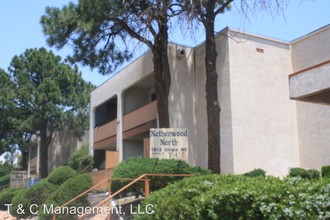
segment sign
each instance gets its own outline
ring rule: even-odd
[[[11,188],[26,187],[27,183],[28,174],[27,171],[11,171],[10,184],[10,186]]]
[[[150,129],[150,158],[168,159],[183,160],[188,162],[188,128],[167,128],[165,129]]]

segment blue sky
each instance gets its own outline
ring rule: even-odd
[[[286,8],[284,16],[280,15],[275,18],[265,13],[259,13],[254,16],[250,16],[248,21],[241,16],[237,11],[235,5],[231,11],[218,17],[216,27],[217,32],[227,26],[239,29],[243,31],[250,32],[266,36],[289,41],[293,40],[330,23],[330,0],[291,0],[289,6]],[[44,14],[46,6],[53,6],[60,7],[71,1],[65,0],[30,0],[26,1],[16,0],[0,1],[0,26],[2,31],[0,35],[0,68],[7,69],[11,60],[14,55],[19,55],[29,48],[47,47],[45,37],[42,32],[41,26],[39,23],[40,17]],[[190,46],[193,46],[202,42],[204,38],[203,29],[200,27],[200,31],[196,33],[193,39],[188,35],[182,38],[181,32],[176,30],[171,32],[170,37],[171,41]],[[91,81],[94,85],[99,85],[110,77],[97,74],[97,70],[91,71],[88,67],[80,68],[83,73],[84,80]],[[58,52],[53,48],[51,48],[55,53],[64,57],[71,53],[71,47],[66,47]],[[136,48],[137,54],[141,54],[140,50]]]

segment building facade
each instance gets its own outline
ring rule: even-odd
[[[74,132],[73,132],[68,129],[64,128],[59,131],[55,131],[53,135],[52,140],[48,148],[48,173],[50,173],[55,169],[60,166],[67,164],[70,157],[74,152],[74,151],[78,149],[89,142],[89,135],[87,131],[79,138],[75,136]],[[40,157],[40,142],[38,138],[34,138],[36,143],[29,149],[28,168],[28,177],[31,178],[35,177],[39,177]]]
[[[239,174],[258,168],[266,170],[269,175],[282,176],[287,174],[291,167],[301,167],[318,169],[324,165],[330,165],[330,52],[330,27],[329,25],[291,42],[282,41],[253,34],[245,33],[229,28],[223,29],[216,39],[217,50],[218,94],[221,111],[220,115],[221,157],[221,172]],[[157,105],[154,90],[153,66],[151,53],[147,52],[96,89],[91,93],[90,146],[99,169],[115,167],[119,162],[133,156],[148,156],[149,132],[150,128],[157,128]],[[170,43],[168,50],[172,81],[169,100],[170,124],[172,128],[189,128],[189,163],[193,165],[207,167],[207,122],[206,118],[204,44],[191,48]]]

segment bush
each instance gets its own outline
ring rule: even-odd
[[[11,202],[12,206],[10,208],[10,214],[18,218],[25,218],[29,217],[31,213],[28,211],[32,204],[29,198],[28,191],[28,189],[25,189],[21,191],[14,196]],[[24,213],[20,211],[23,206],[24,209]],[[22,207],[19,207],[21,206],[22,204]]]
[[[300,177],[300,178],[312,180],[313,179],[319,179],[320,177],[320,172],[312,169],[308,170],[301,168],[291,168],[288,177]]]
[[[1,164],[0,167],[0,176],[4,176],[10,174],[11,170],[11,166],[7,163],[3,163],[5,164]]]
[[[75,170],[79,173],[85,172],[89,172],[92,170],[93,164],[93,158],[89,153],[88,149],[88,145],[83,145],[82,147],[75,151],[69,159],[68,164],[71,168]]]
[[[31,187],[32,188],[25,189],[13,198],[12,203],[13,204],[11,209],[10,210],[13,216],[20,218],[25,218],[29,216],[38,211],[38,207],[45,202],[48,196],[56,190],[59,187],[55,185],[50,183],[45,180],[42,180],[37,184]],[[24,214],[18,211],[18,206],[19,204],[23,204]],[[30,209],[31,206],[31,211]]]
[[[78,175],[70,179],[65,182],[54,192],[48,197],[45,203],[48,210],[51,206],[55,207],[60,206],[76,196],[90,188],[92,185],[92,176],[88,173]],[[68,207],[82,207],[89,205],[86,194],[68,205]],[[39,220],[45,219],[46,220],[51,219],[51,214],[43,213],[44,207],[45,206],[41,206],[39,210]],[[73,219],[74,216],[63,215],[59,215],[57,219]]]
[[[77,172],[70,167],[68,166],[60,166],[52,172],[50,174],[47,178],[47,181],[51,183],[56,185],[60,185],[72,177],[76,176],[77,174]]]
[[[261,169],[255,169],[251,171],[244,174],[243,175],[247,177],[261,177],[259,176],[264,177],[266,176],[266,171],[265,171]]]
[[[321,169],[321,176],[324,178],[330,178],[330,166],[323,166]]]
[[[10,184],[10,174],[7,174],[1,177],[0,178],[0,186],[6,186]]]
[[[0,210],[7,211],[7,206],[6,208],[5,204],[11,204],[11,202],[14,196],[18,194],[21,190],[24,190],[21,188],[8,188],[0,192]]]
[[[114,171],[112,177],[115,178],[136,178],[146,173],[153,174],[195,174],[193,175],[210,174],[211,171],[198,167],[193,167],[189,166],[186,162],[178,160],[161,160],[154,158],[146,158],[136,157],[125,160],[118,165]],[[161,188],[165,186],[170,182],[173,182],[182,179],[182,177],[152,177],[150,185],[150,191],[154,191]],[[112,193],[125,186],[129,181],[123,181],[113,180],[111,186]],[[144,187],[144,182],[140,182],[135,184],[126,191],[137,193]]]
[[[272,177],[262,178],[264,177],[249,178],[242,176],[220,175],[207,175],[188,178],[170,185],[151,194],[149,198],[144,200],[139,210],[144,210],[149,203],[149,211],[154,211],[153,215],[142,215],[134,216],[134,219],[193,219],[280,219],[330,219],[330,180],[304,180],[300,178],[291,178],[284,180]]]

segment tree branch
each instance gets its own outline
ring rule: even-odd
[[[126,22],[122,21],[121,19],[117,19],[116,22],[118,24],[122,26],[127,33],[141,42],[145,43],[149,48],[153,48],[153,46],[152,42],[147,39],[144,37],[143,37],[137,33],[128,26]]]
[[[215,11],[215,15],[220,14],[218,13],[223,13],[226,8],[228,7],[231,2],[233,2],[233,0],[229,0],[226,2],[219,8]]]

